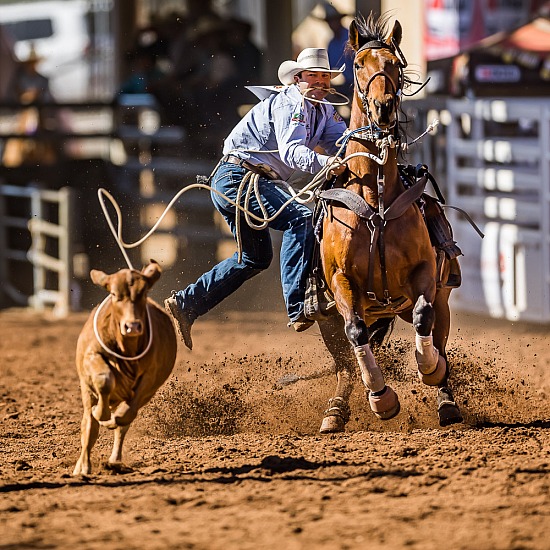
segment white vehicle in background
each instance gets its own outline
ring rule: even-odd
[[[0,25],[4,28],[6,36],[11,40],[16,58],[25,61],[33,48],[41,59],[38,69],[40,73],[49,78],[51,92],[57,101],[74,101],[85,100],[88,96],[90,71],[87,54],[90,44],[90,37],[87,23],[88,3],[84,0],[55,0],[50,1],[22,2],[11,4],[0,4]]]

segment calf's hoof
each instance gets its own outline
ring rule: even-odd
[[[72,476],[85,475],[87,475],[91,473],[91,469],[89,464],[83,464],[81,460],[79,460],[75,466],[75,467],[72,473]]]
[[[100,426],[101,426],[110,430],[115,430],[118,426],[115,418],[112,414],[108,421],[101,421],[99,422]]]
[[[372,411],[380,420],[388,420],[395,417],[400,411],[400,403],[397,395],[391,387],[387,386],[381,393],[369,393],[369,403]]]
[[[458,407],[455,402],[451,390],[447,388],[441,388],[438,393],[437,399],[438,407],[439,425],[443,427],[463,422],[463,418]]]
[[[109,407],[105,405],[100,402],[96,405],[92,407],[92,415],[94,419],[101,423],[109,421],[111,417],[111,411]]]
[[[113,418],[117,426],[126,426],[130,425],[137,415],[135,411],[132,408],[127,402],[123,401],[117,407],[113,414]]]

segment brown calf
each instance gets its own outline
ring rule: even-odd
[[[94,283],[105,288],[111,295],[91,313],[81,332],[77,343],[76,364],[79,376],[84,410],[81,426],[81,439],[82,451],[72,475],[87,474],[91,472],[90,453],[97,439],[100,425],[115,430],[112,453],[108,461],[109,465],[120,465],[122,460],[122,446],[128,429],[141,407],[147,403],[172,372],[177,353],[177,340],[171,319],[157,304],[147,297],[147,293],[160,276],[161,270],[158,264],[153,261],[141,271],[123,269],[111,275],[93,269],[90,274]]]

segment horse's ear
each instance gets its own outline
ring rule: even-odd
[[[394,24],[394,26],[390,35],[387,41],[388,45],[396,44],[394,45],[399,46],[401,42],[402,36],[402,29],[401,25],[397,19]]]
[[[357,27],[357,25],[355,19],[351,22],[349,29],[349,39],[348,43],[351,48],[356,52],[359,48],[359,33]]]

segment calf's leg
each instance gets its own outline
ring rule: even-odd
[[[110,464],[118,464],[122,462],[122,450],[125,437],[130,426],[129,424],[124,426],[119,426],[115,429],[114,434],[114,442],[111,455],[107,462]]]
[[[97,404],[92,407],[92,414],[95,419],[100,422],[108,421],[111,417],[111,411],[109,405],[109,397],[115,386],[115,379],[108,365],[99,354],[93,354],[85,359],[86,363],[86,370],[91,376],[93,387],[97,396]]]
[[[73,475],[87,474],[91,474],[91,464],[90,459],[91,451],[98,438],[99,428],[99,424],[92,414],[92,398],[87,388],[82,388],[82,399],[84,407],[84,411],[81,423],[81,453],[73,472]]]

